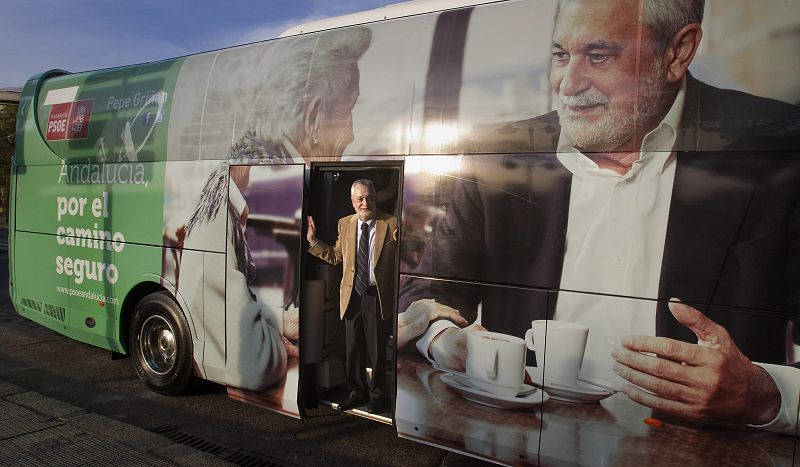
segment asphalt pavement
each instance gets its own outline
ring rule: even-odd
[[[140,428],[86,410],[0,380],[0,465],[9,466],[157,466],[207,466],[234,465],[209,454]]]

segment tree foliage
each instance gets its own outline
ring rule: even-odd
[[[0,216],[5,217],[8,209],[8,202],[11,160],[15,150],[15,137],[17,110],[18,105],[10,105],[0,104]]]

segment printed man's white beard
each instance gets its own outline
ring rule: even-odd
[[[657,57],[651,64],[646,80],[641,84],[637,102],[630,101],[611,103],[608,98],[593,87],[577,96],[556,96],[559,118],[562,129],[572,141],[575,148],[587,152],[635,151],[640,148],[627,147],[631,141],[638,141],[637,136],[647,131],[656,115],[665,83],[659,72],[662,61]],[[601,117],[591,123],[581,116],[569,116],[565,110],[565,105],[588,104],[593,103],[606,105],[606,111]]]
[[[579,116],[565,116],[563,106],[559,106],[559,116],[562,129],[570,138],[575,148],[584,151],[592,152],[601,151],[611,151],[619,149],[630,139],[634,131],[633,105],[627,105],[620,106],[608,106],[605,115],[590,123],[586,118]]]

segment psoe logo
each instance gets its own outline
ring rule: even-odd
[[[51,141],[61,140],[84,139],[88,138],[88,132],[90,120],[94,99],[83,100],[53,104],[51,110],[48,120],[46,132],[46,140]]]

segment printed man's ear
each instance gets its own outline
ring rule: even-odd
[[[693,23],[683,27],[673,38],[665,52],[665,57],[667,61],[667,78],[669,82],[678,82],[684,77],[693,59],[698,48],[703,34],[701,25],[697,23]]]

